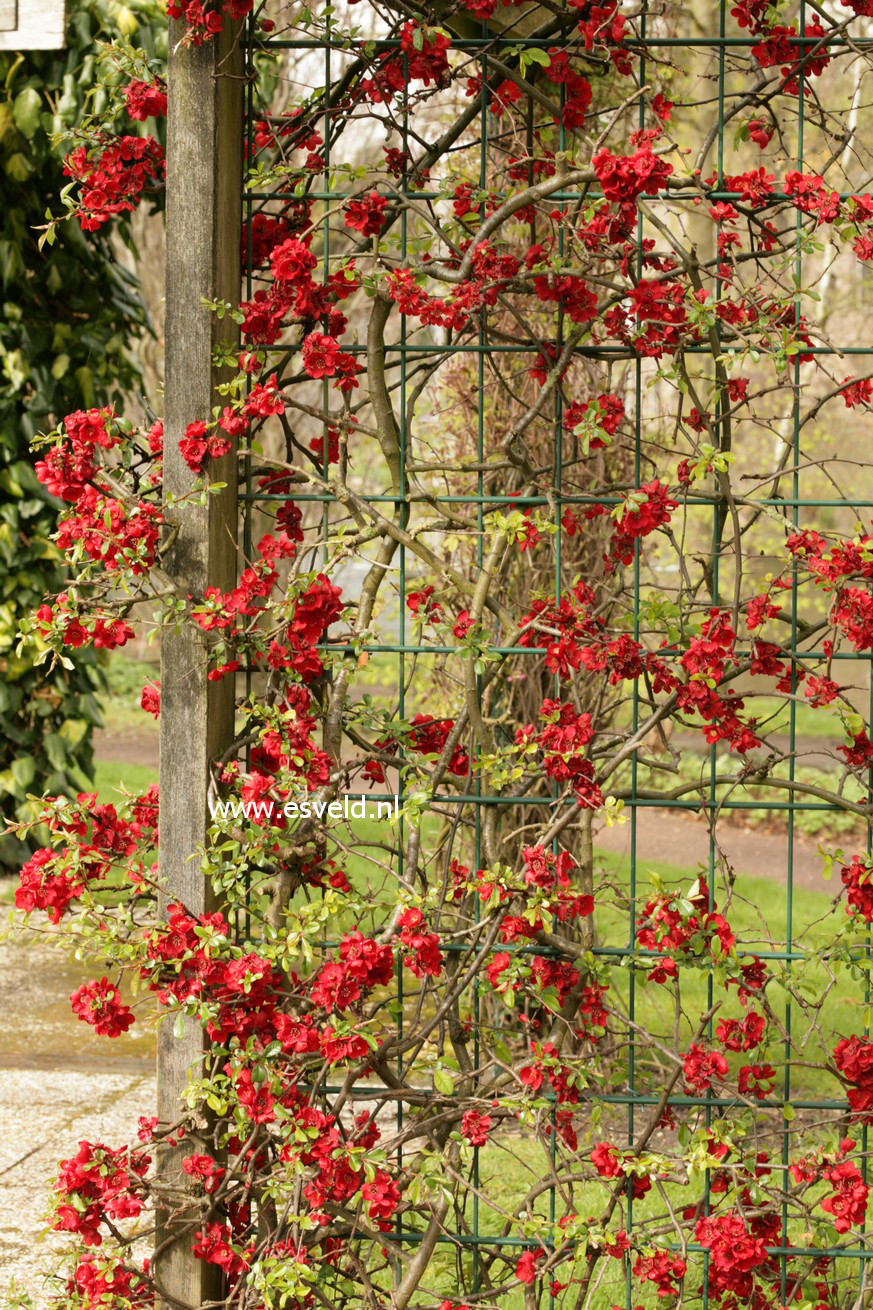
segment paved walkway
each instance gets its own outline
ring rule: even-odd
[[[101,1039],[74,1017],[67,999],[87,974],[73,965],[48,943],[9,936],[0,942],[0,1211],[0,1297],[14,1285],[32,1295],[38,1310],[49,1304],[50,1288],[41,1275],[56,1266],[57,1239],[50,1233],[38,1242],[34,1237],[45,1228],[44,1214],[59,1160],[74,1155],[81,1139],[99,1140],[111,1146],[123,1143],[134,1134],[138,1116],[152,1113],[155,1100],[152,1037]]]

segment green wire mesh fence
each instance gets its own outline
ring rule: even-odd
[[[674,1020],[641,994],[640,978],[662,955],[636,941],[643,906],[653,896],[652,868],[678,892],[700,870],[715,904],[730,890],[769,921],[739,949],[791,977],[796,965],[826,997],[828,970],[809,971],[817,940],[809,925],[828,884],[795,879],[799,851],[809,859],[809,830],[827,847],[830,820],[847,812],[806,785],[809,722],[792,665],[776,774],[782,786],[766,790],[754,768],[727,776],[717,742],[694,755],[694,774],[668,786],[652,759],[669,741],[629,754],[610,787],[625,804],[624,845],[594,842],[595,856],[619,891],[609,912],[594,915],[595,934],[583,949],[626,1006],[628,1021],[618,1075],[586,1089],[583,1114],[589,1133],[605,1123],[632,1148],[644,1114],[660,1103],[660,1075],[638,1034],[668,1040]],[[438,544],[458,532],[473,541],[474,572],[481,573],[492,515],[524,511],[559,525],[568,511],[584,520],[586,507],[623,505],[628,487],[651,478],[658,399],[651,401],[657,365],[618,346],[582,340],[573,347],[573,363],[623,397],[632,435],[617,489],[579,486],[560,387],[548,418],[554,474],[548,493],[518,496],[496,486],[488,465],[498,415],[495,376],[515,379],[536,363],[537,349],[484,311],[472,334],[425,328],[395,314],[385,339],[386,372],[399,428],[401,460],[394,488],[364,446],[346,475],[359,499],[387,514],[403,507],[403,529]],[[248,302],[259,287],[252,246],[259,221],[291,213],[304,199],[315,222],[325,281],[349,245],[334,221],[337,205],[362,189],[353,163],[367,159],[368,115],[361,114],[357,137],[347,126],[343,78],[357,49],[322,31],[307,35],[299,12],[269,42],[247,43],[249,82],[245,127],[249,172],[244,201]],[[624,44],[636,51],[633,86],[666,76],[675,86],[681,140],[713,128],[716,180],[703,201],[692,189],[648,198],[637,219],[636,277],[642,276],[644,240],[678,230],[706,263],[713,236],[694,224],[700,203],[739,203],[729,175],[757,163],[757,150],[735,140],[738,105],[756,45],[723,2],[633,19]],[[869,355],[859,275],[858,306],[832,308],[827,339],[785,358],[774,404],[763,389],[764,438],[740,470],[749,478],[743,506],[761,516],[761,535],[749,531],[747,555],[763,577],[774,550],[765,530],[777,521],[799,529],[863,519],[873,506],[873,482],[851,429],[850,487],[823,474],[823,451],[831,437],[805,423],[820,368],[867,373]],[[392,567],[390,595],[364,648],[329,647],[332,653],[368,659],[374,692],[400,721],[443,708],[434,688],[450,669],[455,647],[438,636],[425,638],[407,602],[425,578],[403,543]],[[452,1300],[482,1297],[483,1271],[554,1242],[562,1186],[547,1178],[534,1217],[537,1235],[508,1226],[484,1200],[487,1147],[475,1151],[468,1196],[438,1237],[437,1283]],[[680,569],[712,568],[714,592],[731,596],[740,563],[721,548],[723,505],[711,491],[689,489],[671,547],[647,558],[637,543],[629,569],[627,631],[638,640],[650,624],[653,598],[678,581]],[[484,795],[479,774],[471,768],[463,784],[412,797],[427,841],[436,829],[462,832],[473,869],[484,863],[484,825],[504,829],[576,802],[551,781]],[[452,53],[476,79],[464,137],[464,161],[479,158],[473,194],[486,193],[509,150],[505,117],[495,113],[489,90],[496,69],[525,51],[554,49],[557,38],[498,32],[484,23],[452,37]],[[795,1046],[798,1018],[815,1047],[815,1023],[784,989],[784,1070],[758,1108],[769,1125],[769,1167],[787,1178],[803,1124],[841,1121],[847,1102],[806,1077]],[[320,105],[323,169],[295,186],[255,170],[261,124],[274,123],[258,100],[258,81],[277,101]],[[872,1251],[862,1230],[829,1247],[798,1228],[785,1195],[771,1251],[778,1264],[781,1301],[794,1294],[797,1259],[833,1258],[847,1306],[868,1304],[866,1262]],[[862,134],[866,108],[854,70],[873,43],[830,19],[824,36],[793,36],[793,50],[832,58],[830,90],[856,118],[856,139]],[[394,786],[352,786],[351,799],[399,801],[404,813],[389,834],[347,831],[335,853],[378,852],[401,883],[410,828],[410,777],[399,771]],[[284,452],[290,462],[310,458],[328,482],[332,392],[297,376],[303,398]],[[816,172],[828,152],[823,113],[799,55],[789,124],[797,171]],[[392,186],[401,203],[390,253],[401,264],[423,247],[415,207],[446,197],[405,163]],[[349,503],[309,485],[292,496],[323,547],[311,547],[311,569],[333,556]],[[491,652],[518,670],[503,688],[502,741],[511,742],[521,714],[518,685],[541,675],[542,647],[497,642]],[[288,494],[261,484],[257,461],[250,463],[243,491],[244,554]],[[707,1130],[738,1109],[734,1098],[676,1088],[664,1104],[666,1135],[673,1115],[695,1112]],[[425,149],[445,126],[437,111],[423,127],[408,99],[385,112],[400,150]],[[864,719],[873,718],[869,652],[836,652],[833,661]],[[649,1305],[632,1279],[629,1262],[615,1261],[589,1303],[594,1307]],[[781,601],[789,616],[791,656],[802,664],[824,653],[808,637],[797,575]],[[725,856],[718,833],[740,831],[744,818],[754,823],[762,853],[753,876]],[[539,582],[559,597],[585,562],[560,532],[551,539],[551,578]],[[855,950],[853,1032],[869,1032],[866,944]],[[798,212],[792,264],[798,289],[821,256]],[[707,1253],[693,1241],[679,1241],[666,1220],[658,1241],[700,1264],[703,1307],[710,1305]],[[638,678],[616,720],[634,735],[648,713],[651,690]],[[440,454],[461,424],[466,434],[464,477],[440,480]],[[706,1014],[716,999],[717,962],[693,969],[692,993]],[[620,1225],[633,1243],[645,1205],[629,1176]],[[408,974],[398,965],[393,1008],[401,1036],[410,1006]],[[597,201],[588,186],[554,193],[548,203],[565,210]],[[332,576],[353,600],[364,568],[353,556]],[[485,1008],[478,977],[470,985],[476,1067]],[[369,54],[401,49],[398,37],[384,38],[374,9]],[[843,169],[846,197],[861,187],[865,161],[858,154]],[[393,1242],[411,1249],[424,1235],[400,1219],[392,1231]],[[285,382],[293,375],[287,344],[267,345]],[[652,124],[651,92],[642,91],[634,109],[641,132]],[[397,1162],[403,1168],[407,1107],[397,1098]],[[708,1159],[701,1168],[704,1213],[710,1208],[715,1171]],[[686,348],[689,369],[712,359],[710,344]],[[801,34],[819,7],[802,2],[793,18]],[[547,947],[500,945],[509,955],[549,956]],[[560,356],[570,336],[559,312],[553,346]],[[716,305],[726,286],[717,271],[706,281]],[[708,853],[700,862],[692,832],[708,831]],[[869,851],[869,830],[861,817],[852,838]],[[771,440],[776,450],[769,469],[755,463]],[[658,820],[664,824],[663,855],[653,854]],[[556,155],[568,145],[563,127],[553,140]],[[728,419],[717,401],[712,423],[717,429]],[[345,347],[364,363],[367,346]],[[722,345],[725,356],[742,349],[735,340]],[[553,1111],[552,1153],[559,1140]],[[594,1138],[577,1148],[587,1157]]]

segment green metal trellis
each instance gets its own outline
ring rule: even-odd
[[[638,897],[638,827],[640,813],[650,809],[698,813],[708,808],[728,811],[763,810],[784,816],[786,876],[784,944],[782,950],[759,950],[755,955],[790,967],[806,955],[795,947],[794,865],[796,819],[801,813],[832,810],[828,803],[798,798],[792,791],[784,801],[719,795],[716,746],[710,747],[706,794],[666,800],[645,793],[636,756],[631,761],[627,796],[630,836],[629,911],[625,936],[593,946],[593,956],[625,969],[630,955],[641,961],[658,955],[635,946],[635,925],[642,898]],[[483,322],[476,339],[462,342],[408,341],[405,320],[385,347],[397,378],[397,409],[403,457],[400,495],[364,488],[357,493],[370,504],[406,505],[411,517],[422,499],[407,477],[407,402],[409,395],[409,361],[473,356],[480,398],[476,444],[478,470],[475,493],[444,496],[445,503],[472,506],[478,531],[478,563],[481,570],[486,512],[502,506],[546,506],[551,502],[544,496],[513,497],[487,493],[482,468],[487,452],[485,425],[486,355],[530,357],[530,347],[491,342]],[[688,51],[715,61],[708,74],[717,86],[719,126],[716,200],[737,200],[737,194],[722,187],[729,130],[726,109],[728,67],[734,55],[747,56],[756,39],[743,34],[730,19],[728,0],[720,0],[712,10],[719,34],[687,37],[646,33],[646,16],[628,45],[644,50],[635,75],[640,86],[646,83],[646,52]],[[803,451],[801,427],[802,365],[792,363],[792,471],[779,481],[791,483],[791,493],[756,498],[754,503],[781,512],[794,527],[816,510],[873,510],[873,500],[862,495],[850,501],[818,495],[804,496],[800,468]],[[405,548],[399,547],[397,639],[368,643],[367,651],[395,660],[399,717],[406,716],[410,668],[421,659],[451,658],[453,647],[437,644],[423,647],[408,636],[405,604],[409,574]],[[538,45],[537,40],[509,34],[496,35],[483,25],[480,37],[454,39],[452,47],[477,64],[482,80],[479,128],[481,187],[486,188],[490,124],[486,93],[489,55]],[[483,797],[478,782],[469,788],[435,797],[434,809],[456,813],[458,806],[474,828],[476,861],[480,861],[483,807],[552,806],[558,795]],[[537,1240],[507,1236],[480,1222],[479,1198],[474,1192],[471,1209],[472,1232],[446,1230],[439,1243],[470,1250],[470,1292],[477,1292],[482,1251],[540,1245]],[[783,1300],[790,1287],[789,1257],[822,1256],[857,1261],[859,1272],[873,1253],[862,1233],[837,1247],[821,1249],[791,1240],[787,1200],[782,1206],[782,1231],[779,1243],[770,1249],[779,1260]],[[626,1087],[594,1096],[604,1105],[624,1110],[628,1146],[633,1142],[640,1109],[658,1104],[657,1096],[639,1086],[635,1044],[631,1032]],[[835,1119],[846,1109],[845,1100],[798,1096],[791,1080],[792,1051],[787,1042],[784,1080],[779,1091],[761,1103],[763,1109],[829,1114]],[[323,86],[333,86],[339,53],[318,39],[276,39],[266,42],[269,52],[294,52],[302,59],[323,56]],[[552,502],[558,521],[565,507],[591,502],[620,504],[622,497],[592,497],[564,491],[561,482],[563,433],[559,398],[555,414],[554,436],[558,477]],[[258,491],[250,468],[241,497],[243,509],[243,551],[251,559],[254,514],[284,497]],[[644,373],[642,359],[632,363],[635,407],[635,486],[643,474]],[[732,1102],[713,1094],[694,1096],[677,1094],[670,1097],[670,1106],[702,1108],[707,1124]],[[258,190],[256,183],[243,191],[244,215],[250,235],[253,215],[261,204],[292,199],[294,192]],[[254,99],[255,48],[249,38],[247,54],[249,76],[245,128],[250,159],[253,152],[254,124],[261,115]],[[327,493],[305,492],[294,499],[321,509],[324,542],[341,506]],[[810,348],[812,356],[873,356],[873,346],[853,341]],[[796,701],[790,700],[788,728],[788,777],[795,780],[798,734]],[[792,652],[807,657],[815,653],[802,645],[798,627],[798,588],[796,578],[789,598],[792,626]],[[804,168],[804,72],[799,72],[797,169]],[[634,636],[639,635],[642,580],[639,550],[633,566]],[[717,510],[715,497],[692,493],[687,502],[690,511],[712,516],[714,534]],[[331,168],[332,109],[328,94],[324,113],[325,169]],[[578,346],[578,353],[602,360],[623,355],[620,348]],[[710,831],[708,875],[711,893],[715,895],[718,857],[714,836]],[[540,659],[538,648],[498,646],[496,652],[521,659]],[[306,193],[316,204],[339,201],[344,192],[314,187]],[[838,654],[837,659],[855,662],[870,685],[869,654]],[[556,545],[555,592],[566,586],[559,535]],[[415,1244],[422,1236],[398,1224],[392,1237],[399,1243]],[[438,194],[419,189],[408,190],[406,177],[397,185],[402,196],[425,200]],[[331,230],[326,219],[322,225],[325,276],[331,256]],[[625,1290],[625,1310],[632,1310],[639,1302],[628,1273]],[[788,1165],[790,1125],[786,1118],[781,1147],[783,1170]],[[845,51],[850,43],[839,33],[826,41],[828,51]],[[630,1015],[633,1020],[637,998],[634,971],[628,973]],[[407,251],[407,215],[400,218],[399,251],[402,259]],[[627,1230],[633,1235],[634,1203],[630,1182],[626,1204]],[[801,220],[797,217],[796,272],[802,275]],[[799,47],[821,47],[821,38],[799,36],[791,39]],[[401,822],[394,855],[402,867],[405,829]],[[633,692],[632,728],[639,726],[640,689]],[[403,972],[398,968],[399,1023],[403,1024]],[[693,194],[674,191],[669,198],[673,205],[694,199]],[[639,127],[645,127],[649,110],[644,96],[640,98]],[[577,191],[554,195],[555,204],[580,199]],[[786,1001],[784,1020],[789,1037],[792,1029],[792,1006]],[[807,12],[806,0],[799,0],[799,25],[802,32]],[[873,37],[850,42],[854,51],[873,45]],[[373,49],[395,49],[398,42],[377,40]],[[403,135],[409,130],[409,116],[405,106],[400,118]],[[248,260],[247,294],[250,298],[255,286]],[[550,1223],[555,1221],[555,1190],[551,1194]],[[398,1099],[397,1124],[403,1126],[403,1104]],[[637,235],[641,246],[645,224],[640,216]],[[711,969],[708,983],[710,1004],[714,995]],[[473,1186],[479,1185],[478,1165],[474,1165]],[[374,798],[374,793],[352,792],[351,796]],[[558,324],[558,347],[563,346],[562,326]],[[704,1284],[702,1305],[711,1304]],[[873,720],[873,684],[868,713]],[[722,293],[721,279],[716,279],[716,297]],[[867,1149],[867,1129],[863,1129],[863,1151]],[[478,1013],[477,989],[471,1002]],[[702,346],[688,353],[708,354]],[[287,347],[274,347],[277,358]],[[707,1174],[706,1205],[710,1195]],[[700,1251],[692,1242],[687,1250]]]

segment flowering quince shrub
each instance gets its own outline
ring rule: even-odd
[[[130,1142],[85,1142],[59,1169],[49,1224],[70,1243],[55,1305],[149,1307],[162,1255],[141,1256],[155,1225],[155,1153],[173,1143],[193,1202],[182,1236],[192,1257],[219,1272],[226,1307],[573,1307],[849,1310],[866,1302],[867,1126],[873,1116],[873,1045],[865,1011],[873,905],[869,781],[873,750],[862,684],[873,648],[869,361],[862,305],[873,232],[863,88],[869,8],[853,0],[802,13],[739,0],[702,24],[727,42],[682,45],[701,20],[676,4],[646,14],[612,0],[554,7],[476,0],[466,6],[283,10],[278,34],[330,47],[337,60],[299,102],[264,103],[250,133],[251,202],[239,240],[247,287],[233,307],[242,340],[218,406],[174,436],[192,475],[190,496],[162,499],[163,425],[141,430],[107,407],[73,411],[38,443],[37,477],[61,504],[57,535],[73,580],[23,624],[62,663],[82,647],[123,648],[138,628],[192,627],[214,681],[239,678],[237,739],[212,768],[213,826],[200,858],[220,908],[201,916],[176,899],[157,915],[158,790],[98,806],[93,796],[45,798],[37,820],[45,843],[22,868],[15,903],[23,919],[44,914],[94,968],[70,1000],[75,1019],[116,1040],[154,1011],[173,1030],[200,1023],[209,1045],[175,1123],[144,1115]],[[167,571],[166,553],[185,514],[208,495],[215,460],[237,451],[261,500],[235,587],[188,594]],[[162,183],[159,138],[118,131],[118,114],[71,149],[67,209],[87,232],[104,228]],[[783,853],[750,870],[731,855],[732,817],[764,802],[788,814],[767,840]],[[180,39],[200,45],[248,15],[246,0],[171,3]],[[785,900],[805,806],[833,817],[809,879]],[[154,69],[136,69],[119,111],[138,124],[165,112],[167,91]],[[399,820],[361,823],[329,808],[345,793],[398,797]],[[647,815],[680,832],[667,866],[643,855]],[[142,710],[160,715],[160,685],[147,685]],[[632,868],[609,853],[630,833]],[[468,33],[508,31],[493,49]],[[252,18],[256,48],[272,25]]]

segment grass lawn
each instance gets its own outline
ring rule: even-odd
[[[95,788],[99,803],[118,803],[123,798],[120,794],[121,789],[133,792],[145,791],[150,784],[158,781],[158,771],[147,765],[117,761],[98,760],[95,769]]]

